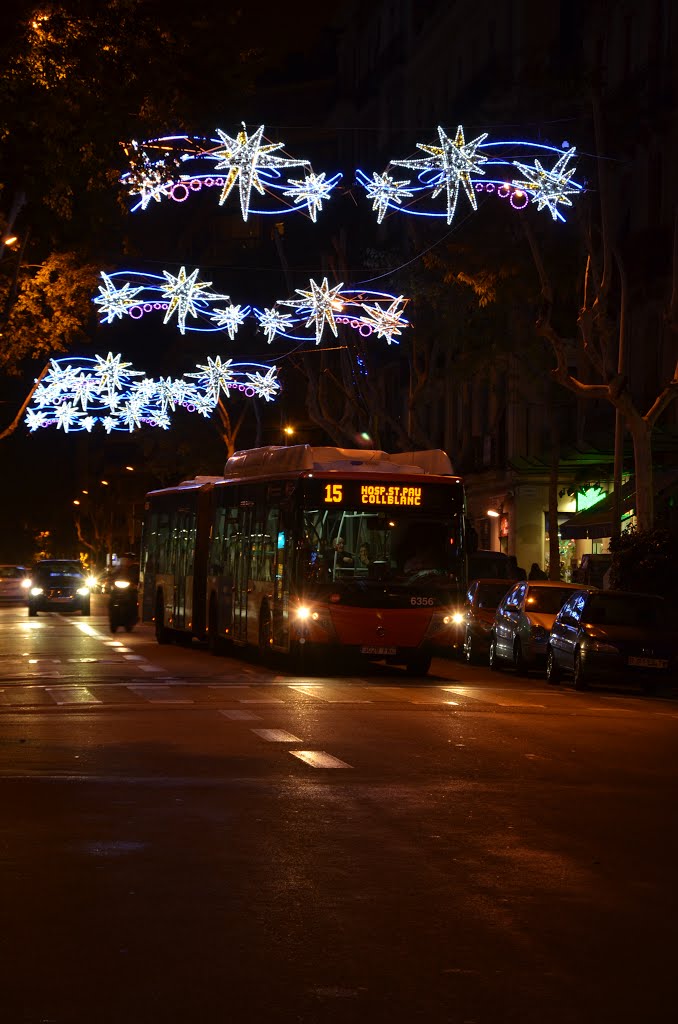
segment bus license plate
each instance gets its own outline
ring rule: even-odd
[[[664,669],[668,667],[668,660],[643,657],[637,657],[629,656],[628,663],[631,666],[654,668]]]
[[[384,656],[395,655],[398,650],[394,647],[382,647],[362,646],[360,650],[362,654]]]

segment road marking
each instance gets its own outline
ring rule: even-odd
[[[284,730],[276,729],[260,729],[254,728],[251,731],[263,739],[270,742],[277,742],[292,743],[301,742],[301,739]]]
[[[289,751],[291,755],[299,759],[310,766],[316,768],[351,768],[352,766],[328,753],[323,751],[303,750]]]
[[[143,685],[127,686],[128,690],[145,699],[150,703],[177,704],[193,704],[194,700],[186,698],[180,698],[172,696],[171,690],[164,686],[141,684]]]
[[[527,700],[514,698],[504,699],[497,695],[497,691],[493,689],[484,689],[464,687],[441,687],[442,690],[470,699],[495,704],[502,707],[519,707],[540,708],[545,709],[546,705]]]
[[[125,660],[136,661],[144,661],[146,660],[143,656],[134,654],[125,654],[124,657]]]
[[[244,721],[245,720],[261,720],[262,717],[252,712],[242,710],[220,710],[219,713],[225,717],[234,720]]]
[[[61,686],[57,687],[45,687],[45,690],[58,705],[72,704],[101,703],[99,699],[93,696],[89,689],[83,686]]]
[[[149,663],[144,663],[139,665],[139,668],[147,672],[161,672],[166,670],[158,666],[153,665]]]
[[[282,704],[285,702],[283,700],[274,698],[262,699],[244,699],[240,698],[239,702],[243,704]]]
[[[289,688],[305,695],[314,697],[326,703],[373,703],[368,699],[349,696],[339,698],[332,698],[319,691],[326,684],[288,684]]]

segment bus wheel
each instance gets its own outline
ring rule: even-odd
[[[159,596],[156,604],[155,617],[155,633],[156,641],[160,644],[169,644],[171,641],[171,633],[164,623],[164,605],[161,597]]]
[[[406,664],[406,672],[408,676],[426,676],[429,671],[432,659],[431,655],[421,654],[417,654],[410,658]]]
[[[260,611],[259,624],[259,638],[258,643],[260,658],[265,661],[269,659],[271,654],[271,619],[268,605],[263,605]]]

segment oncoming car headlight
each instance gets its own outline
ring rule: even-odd
[[[88,587],[86,586],[82,586],[77,589],[77,594],[80,596],[85,596],[89,595],[90,592]]]
[[[88,576],[85,581],[87,586],[90,590],[94,588],[97,584],[97,579],[93,576]]]
[[[114,585],[116,588],[123,589],[127,589],[130,585],[130,581],[121,579],[119,580],[115,580]]]
[[[29,578],[24,578],[21,582],[21,588],[27,590],[31,588],[32,586],[32,580]]]
[[[31,596],[38,596],[43,593],[43,588],[36,586],[31,586],[30,592]]]

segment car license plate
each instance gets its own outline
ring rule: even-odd
[[[668,668],[668,660],[643,657],[637,657],[629,656],[628,663],[631,666],[653,668],[663,669]]]
[[[382,647],[362,646],[360,649],[362,654],[384,656],[395,655],[397,649],[394,647]]]

